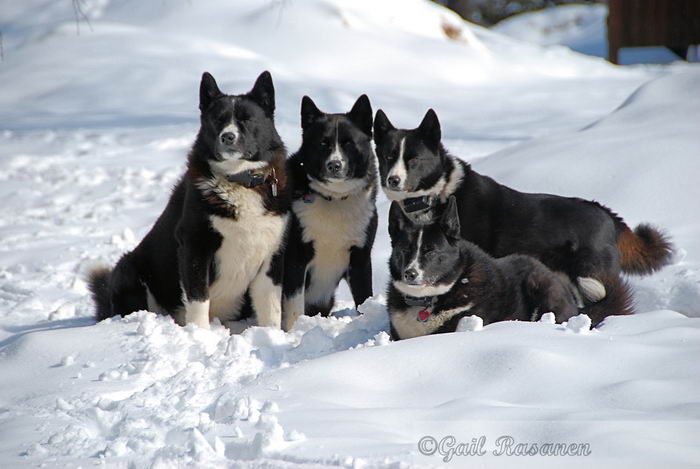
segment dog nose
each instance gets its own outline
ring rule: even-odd
[[[404,280],[407,282],[415,282],[418,277],[418,271],[412,268],[409,268],[404,271]]]
[[[342,166],[342,162],[337,160],[331,160],[326,163],[326,167],[329,173],[333,175],[337,175],[341,170]]]
[[[221,135],[221,142],[225,145],[229,145],[229,146],[234,144],[236,137],[234,133],[230,132],[226,132]]]
[[[391,176],[387,178],[387,182],[388,186],[392,189],[397,189],[399,186],[400,182],[401,182],[399,177],[397,176]]]

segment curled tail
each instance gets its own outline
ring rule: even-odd
[[[615,315],[625,315],[634,313],[633,304],[633,299],[630,287],[619,275],[610,274],[608,275],[596,276],[595,282],[599,282],[604,296],[595,302],[586,301],[581,311],[590,317],[593,325],[596,325],[608,316]]]
[[[668,237],[659,229],[649,224],[640,224],[632,231],[620,216],[609,208],[595,201],[587,201],[606,212],[612,219],[617,233],[617,247],[620,254],[620,261],[622,272],[639,275],[648,275],[669,264],[673,253],[673,246]]]
[[[658,229],[648,224],[640,224],[633,231],[625,225],[621,229],[617,241],[617,246],[620,253],[621,268],[624,272],[639,275],[648,275],[670,263],[673,251],[673,247],[669,239]]]
[[[88,286],[95,304],[97,321],[100,321],[115,315],[112,311],[111,302],[110,281],[112,274],[112,269],[108,267],[102,266],[92,269],[87,276]]]

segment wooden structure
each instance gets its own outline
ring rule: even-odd
[[[685,58],[683,51],[687,51],[688,46],[700,43],[700,0],[608,0],[609,10],[607,22],[608,30],[609,61],[618,64],[618,52],[621,47],[665,46]]]

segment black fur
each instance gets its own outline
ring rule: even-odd
[[[334,114],[323,113],[308,96],[304,96],[301,105],[301,122],[303,134],[301,147],[288,161],[288,172],[293,181],[294,191],[292,217],[285,260],[284,303],[285,328],[291,328],[298,314],[328,314],[334,303],[334,292],[340,280],[344,277],[349,285],[356,305],[362,304],[372,293],[372,271],[370,254],[377,228],[376,197],[376,164],[371,145],[372,131],[372,110],[367,96],[362,95],[348,113]],[[334,269],[321,270],[321,265],[334,261]]]
[[[403,198],[411,198],[417,191],[430,192],[427,198],[435,202],[427,211],[408,214],[413,221],[429,223],[451,195],[456,196],[460,219],[464,221],[461,226],[461,234],[464,239],[474,243],[496,258],[518,253],[535,257],[552,270],[565,273],[575,284],[579,277],[590,277],[602,282],[609,294],[628,295],[628,288],[620,288],[616,279],[621,271],[645,275],[670,262],[672,247],[667,238],[656,229],[640,224],[635,233],[611,210],[593,201],[547,194],[529,194],[514,190],[474,171],[468,164],[450,155],[440,143],[440,124],[433,110],[429,110],[420,126],[414,130],[395,129],[383,112],[378,110],[374,127],[381,183],[389,198],[404,206]],[[405,146],[406,179],[396,191],[388,186],[388,179],[396,163],[402,138]],[[628,296],[609,301],[613,305],[629,305],[631,300]],[[628,306],[608,314],[624,314],[630,311]]]
[[[430,312],[424,333],[454,332],[460,319],[468,315],[478,315],[487,324],[504,320],[537,320],[543,313],[553,312],[560,323],[577,314],[576,289],[565,277],[555,274],[534,258],[522,255],[510,255],[496,260],[477,246],[461,238],[459,217],[455,200],[452,196],[435,224],[416,225],[407,218],[397,204],[393,203],[390,212],[390,234],[392,242],[392,254],[390,260],[390,279],[387,302],[392,326],[392,334],[395,340],[406,338],[407,330],[399,325],[406,322],[418,324],[421,311]],[[398,287],[406,284],[422,288],[426,286],[450,288],[446,292],[429,297],[413,296]],[[419,265],[423,272],[419,283],[406,279],[407,272],[415,265]],[[442,315],[448,319],[440,325]],[[448,316],[450,311],[457,311],[454,315]]]
[[[200,86],[201,126],[188,158],[187,171],[175,187],[166,207],[149,232],[134,250],[123,255],[113,270],[94,269],[89,278],[99,320],[150,308],[146,297],[149,291],[162,313],[170,314],[180,323],[185,323],[183,295],[189,302],[208,300],[210,287],[221,277],[219,270],[222,264],[233,260],[223,258],[217,253],[226,236],[236,236],[236,230],[242,229],[239,218],[241,211],[249,208],[238,205],[238,199],[225,200],[216,191],[250,191],[252,199],[259,196],[267,216],[278,217],[284,223],[291,201],[285,171],[286,151],[274,125],[274,89],[270,73],[260,74],[251,92],[240,95],[227,95],[221,92],[212,76],[204,72]],[[226,181],[226,165],[235,162],[245,164],[262,161],[265,183],[251,189]],[[271,259],[267,273],[273,284],[281,285],[283,273],[282,241],[270,247],[266,258]],[[243,305],[236,311],[219,311],[215,314],[224,320],[240,318],[242,310],[256,311],[255,305]],[[230,232],[221,232],[212,225],[215,217],[232,222]],[[226,128],[235,128],[235,139],[223,138]],[[237,254],[241,262],[253,253],[244,251]],[[273,184],[277,190],[277,196],[272,195]],[[249,285],[241,285],[245,292]]]

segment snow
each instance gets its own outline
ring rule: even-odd
[[[591,455],[565,458],[568,465],[688,467],[699,462],[700,378],[700,225],[697,213],[700,136],[695,118],[700,112],[698,64],[623,68],[558,47],[530,45],[463,22],[445,9],[423,0],[333,0],[257,2],[251,1],[79,2],[90,21],[75,24],[71,3],[30,0],[2,5],[4,58],[0,72],[0,197],[3,201],[0,234],[0,467],[86,467],[102,464],[112,467],[402,467],[476,464],[496,467],[561,466],[561,457],[493,456],[498,437],[509,435],[518,443],[589,443]],[[211,71],[226,92],[244,92],[263,68],[271,70],[277,88],[277,126],[290,151],[300,144],[299,99],[307,93],[327,112],[347,110],[362,92],[399,127],[415,127],[430,106],[440,115],[446,146],[476,169],[518,189],[594,198],[618,211],[630,225],[650,221],[670,233],[677,247],[673,265],[650,277],[631,279],[639,315],[610,318],[594,330],[582,315],[559,325],[546,313],[538,323],[506,322],[484,326],[478,317],[464,318],[459,333],[390,342],[384,296],[390,248],[386,228],[388,201],[379,195],[379,231],[373,252],[375,296],[354,312],[347,287],[341,286],[335,318],[302,318],[290,333],[255,326],[235,335],[217,323],[209,330],[176,326],[171,319],[143,311],[95,324],[83,276],[90,264],[114,262],[144,235],[164,206],[197,129],[197,89],[202,70]],[[430,457],[419,454],[418,441],[426,435],[439,440],[448,435],[465,444],[484,436],[486,456],[466,456],[438,451]],[[446,23],[461,32],[455,41],[443,34]]]

